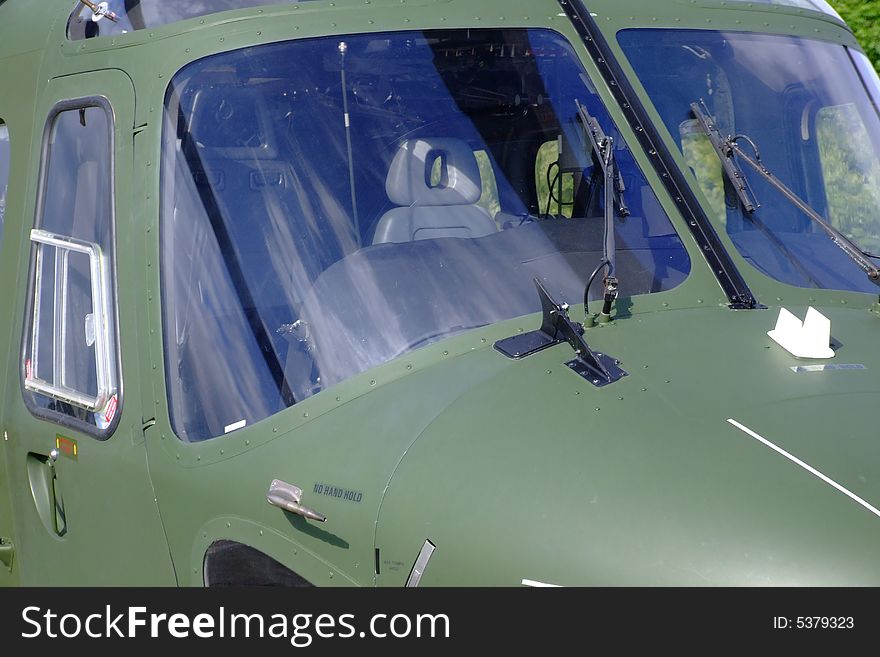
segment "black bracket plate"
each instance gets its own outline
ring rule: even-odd
[[[604,367],[606,371],[610,374],[610,378],[605,378],[602,373],[596,370],[583,360],[577,358],[570,361],[566,362],[566,366],[597,387],[603,387],[618,380],[624,376],[629,375],[620,366],[619,361],[611,357],[600,353],[595,353],[596,357]]]
[[[542,330],[536,330],[516,335],[497,341],[494,346],[496,350],[511,359],[520,359],[531,355],[551,346],[558,344],[563,341],[561,338],[553,338]]]
[[[569,368],[597,387],[602,387],[618,380],[627,374],[616,359],[593,351],[583,337],[583,326],[571,321],[568,315],[568,307],[557,303],[549,294],[538,278],[534,281],[541,299],[543,311],[542,325],[540,329],[516,335],[497,341],[494,345],[495,349],[509,358],[518,360],[560,343],[567,342],[575,350],[576,358],[566,363]]]

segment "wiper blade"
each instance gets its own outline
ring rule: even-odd
[[[720,161],[724,174],[739,197],[742,205],[756,227],[762,234],[791,264],[803,277],[816,287],[822,287],[821,283],[815,277],[788,248],[764,223],[753,216],[757,208],[761,207],[750,188],[746,177],[738,163],[732,156],[733,152],[717,128],[703,101],[699,104],[695,103],[691,105],[692,111],[711,143]]]
[[[762,162],[757,145],[747,135],[741,135],[722,137],[704,102],[690,104],[694,116],[698,119],[716,151],[726,174],[736,190],[745,211],[752,215],[760,206],[752,194],[745,176],[733,156],[737,156],[782,194],[785,198],[819,226],[837,246],[847,254],[866,274],[873,283],[880,286],[880,270],[857,245],[835,228],[822,216],[773,174]],[[737,143],[742,140],[748,142],[754,152],[754,157],[745,152]]]
[[[748,181],[738,163],[732,157],[733,152],[730,138],[724,138],[719,130],[703,101],[699,103],[691,103],[692,112],[701,125],[703,130],[718,156],[725,174],[739,197],[744,209],[750,214],[755,212],[760,205],[748,185]]]
[[[603,259],[586,284],[584,295],[585,314],[589,316],[588,303],[589,289],[598,271],[604,266],[606,270],[604,281],[604,302],[601,315],[606,319],[610,318],[611,306],[618,296],[619,282],[616,276],[616,243],[614,229],[614,221],[615,207],[622,217],[626,217],[630,213],[623,196],[626,188],[618,169],[614,153],[614,139],[605,134],[597,120],[589,114],[585,106],[575,99],[576,107],[590,153],[594,154],[604,177],[604,230]]]

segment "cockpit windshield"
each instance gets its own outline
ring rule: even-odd
[[[880,266],[880,124],[877,76],[862,53],[837,44],[795,37],[709,31],[629,30],[619,33],[619,41],[669,131],[678,144],[703,193],[712,216],[727,233],[740,253],[760,271],[790,285],[877,293],[876,285],[865,276],[866,266]],[[760,151],[760,162],[814,212],[855,245],[857,258],[841,249],[824,229],[763,176],[743,164],[748,196],[755,201],[753,210],[747,209],[717,155],[691,105],[695,103],[704,108],[722,136],[729,136],[754,156]]]
[[[587,279],[602,261],[606,220],[604,177],[578,114],[581,106],[611,139],[616,170],[612,220],[616,245],[616,273],[622,297],[665,291],[683,282],[690,269],[689,256],[566,40],[549,30],[452,30],[334,37],[270,44],[208,57],[187,66],[174,77],[166,97],[163,157],[163,276],[168,386],[174,426],[181,438],[198,441],[253,423],[336,383],[423,346],[467,330],[541,310],[533,279],[537,277],[559,301],[580,302]]]

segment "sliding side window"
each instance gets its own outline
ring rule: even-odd
[[[23,364],[25,396],[34,413],[105,437],[111,431],[120,404],[114,294],[112,121],[109,107],[100,99],[59,107],[49,119],[41,167],[40,189],[35,227],[31,232],[32,262]]]

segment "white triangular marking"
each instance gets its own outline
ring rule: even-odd
[[[822,359],[833,358],[836,354],[830,346],[831,332],[831,321],[814,308],[810,307],[803,322],[784,307],[780,310],[775,329],[768,332],[768,336],[796,357],[803,358]]]

